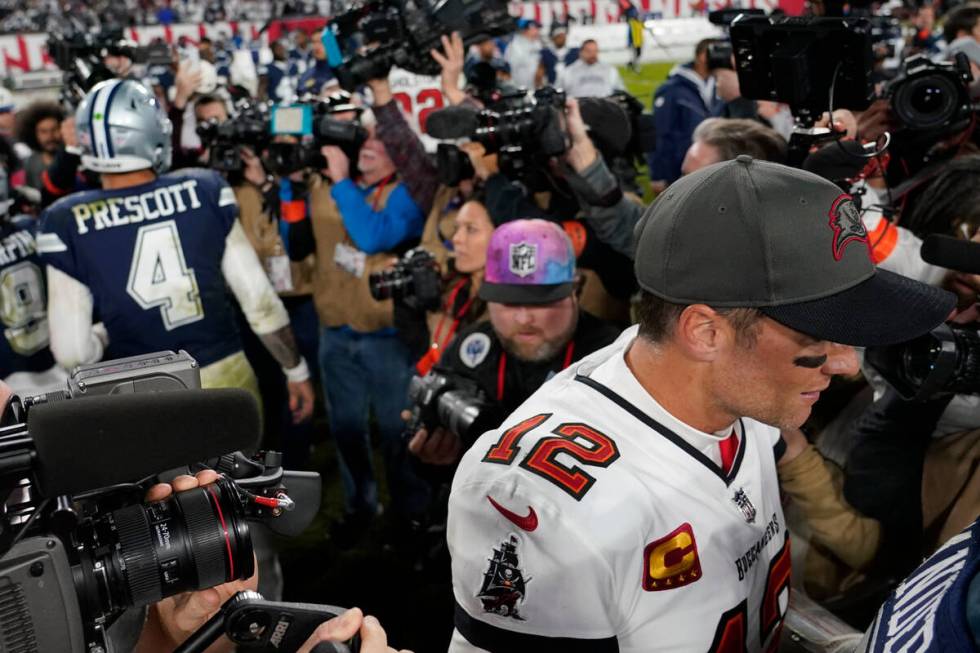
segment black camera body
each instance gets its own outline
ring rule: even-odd
[[[197,132],[203,144],[208,150],[208,166],[216,170],[227,173],[241,172],[245,166],[241,156],[241,146],[247,146],[258,156],[272,143],[269,128],[269,109],[265,103],[254,103],[245,101],[236,106],[235,117],[220,123],[212,120],[198,125]]]
[[[476,173],[469,155],[454,144],[448,143],[441,143],[437,144],[436,161],[437,172],[440,183],[446,186],[455,187],[465,180],[473,179]]]
[[[66,106],[75,107],[89,90],[99,83],[117,76],[103,64],[103,57],[111,55],[128,57],[134,64],[161,65],[171,65],[170,48],[164,43],[141,46],[126,39],[121,28],[90,32],[87,28],[69,23],[49,37],[46,46],[49,55],[59,69],[64,72],[61,100]]]
[[[516,24],[504,0],[446,0],[439,2],[424,0],[369,0],[332,19],[336,48],[328,48],[328,57],[342,88],[352,91],[371,79],[386,77],[391,67],[395,65],[420,75],[437,75],[440,67],[429,55],[430,49],[441,49],[441,36],[456,32],[460,34],[466,47],[484,39],[507,35],[515,30]]]
[[[890,100],[892,110],[905,129],[920,132],[924,137],[953,133],[964,128],[971,119],[973,108],[969,92],[969,84],[973,79],[967,55],[959,54],[954,62],[934,62],[925,55],[917,55],[907,58],[899,75],[888,84],[886,94]]]
[[[731,23],[730,34],[742,96],[749,99],[778,101],[789,104],[795,116],[810,124],[831,105],[829,90],[833,89],[833,108],[866,109],[874,97],[873,78],[872,31],[870,23],[865,19],[789,17],[773,18],[759,16],[741,15]]]
[[[407,303],[420,310],[436,310],[440,306],[442,293],[442,279],[438,263],[433,255],[425,249],[417,248],[409,251],[391,267],[369,275],[369,288],[373,298],[377,301],[393,299]]]
[[[167,449],[158,442],[168,428],[182,429],[200,418],[207,429],[224,416],[231,423],[235,442],[254,442],[258,435],[258,415],[253,400],[242,390],[201,390],[198,363],[185,353],[161,352],[75,368],[65,391],[14,400],[0,429],[0,608],[0,651],[78,651],[111,650],[109,627],[129,609],[142,607],[181,592],[202,589],[253,575],[254,561],[248,521],[258,521],[283,534],[297,534],[308,525],[319,506],[320,482],[318,474],[283,471],[279,454],[268,452],[249,457],[221,451],[231,440],[216,427],[212,443],[201,442],[194,451]],[[215,482],[145,505],[145,493],[163,467],[207,452],[220,456],[183,470],[214,469],[226,475]],[[132,459],[132,454],[142,449],[140,438],[146,438],[147,460]],[[177,444],[202,440],[199,435],[174,435]],[[84,449],[102,454],[91,459],[78,459]],[[99,456],[111,461],[94,472]],[[141,418],[157,425],[153,428],[139,423]],[[122,452],[108,449],[114,442]],[[178,416],[181,409],[194,415]]]
[[[887,347],[869,348],[866,352],[867,361],[905,399],[924,400],[940,394],[980,394],[980,333],[975,325],[942,324],[929,333],[909,342]]]
[[[406,434],[412,435],[420,428],[424,427],[430,431],[441,426],[459,437],[466,448],[485,432],[499,426],[501,416],[492,403],[487,400],[473,381],[454,376],[450,377],[435,370],[424,376],[413,376],[409,386],[409,398],[414,407],[412,421]]]
[[[359,150],[368,138],[368,131],[356,121],[343,121],[335,119],[328,110],[327,103],[316,101],[313,106],[312,138],[298,144],[273,142],[268,146],[265,161],[272,172],[279,175],[287,175],[306,168],[319,170],[327,168],[327,161],[320,151],[321,147],[331,144],[342,149],[351,161],[351,169],[355,168]]]

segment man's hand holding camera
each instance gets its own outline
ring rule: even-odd
[[[358,608],[352,608],[343,614],[328,621],[318,627],[311,636],[298,651],[298,653],[311,653],[317,644],[324,642],[344,642],[350,640],[355,634],[359,634],[361,639],[360,648],[360,653],[398,653],[394,648],[388,647],[386,634],[378,620],[372,616],[364,616],[362,611]],[[400,653],[410,653],[404,650]]]
[[[566,122],[566,130],[571,141],[571,146],[565,154],[565,159],[576,172],[581,172],[593,164],[599,155],[592,142],[581,114],[577,100],[570,98],[566,102],[565,118]]]
[[[321,152],[327,161],[327,168],[325,172],[334,184],[336,184],[350,177],[350,161],[348,157],[340,147],[329,145],[321,148]]]
[[[462,443],[459,437],[447,429],[440,426],[435,428],[430,432],[424,427],[416,431],[409,444],[409,450],[424,463],[432,465],[441,465],[446,466],[456,464],[462,452]]]
[[[240,591],[258,589],[258,571],[245,581],[235,581],[207,589],[180,594],[166,598],[151,606],[148,617],[136,649],[137,653],[154,653],[172,650],[188,638],[220,609],[223,603]],[[220,477],[216,471],[206,470],[192,476],[178,476],[169,484],[156,484],[147,493],[146,502],[154,502],[163,500],[175,492],[182,492],[215,482]],[[213,652],[233,650],[231,641],[224,639],[208,650]]]

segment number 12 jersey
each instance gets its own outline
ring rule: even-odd
[[[774,446],[780,441],[778,430],[746,418],[735,423],[739,447],[727,473],[680,434],[686,428],[653,400],[631,373],[623,357],[637,330],[628,329],[615,343],[580,361],[549,381],[496,430],[483,435],[465,455],[454,478],[447,523],[457,617],[451,652],[503,651],[733,652],[775,650],[788,601],[790,574],[789,542],[778,491]]]

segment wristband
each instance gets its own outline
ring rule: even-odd
[[[289,383],[297,383],[306,381],[310,379],[310,372],[306,361],[301,356],[299,364],[294,367],[289,369],[283,368],[283,372]]]

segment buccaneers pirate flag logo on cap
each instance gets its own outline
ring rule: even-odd
[[[870,257],[871,248],[867,232],[857,208],[851,196],[845,194],[838,197],[832,205],[829,214],[830,219],[829,223],[834,232],[833,253],[835,261],[840,261],[843,255],[844,249],[850,242],[863,241],[868,249]]]

